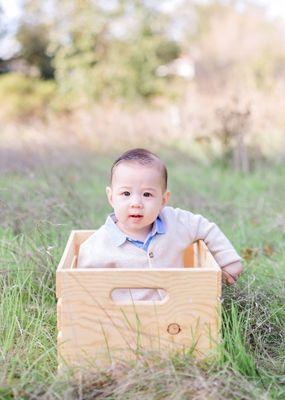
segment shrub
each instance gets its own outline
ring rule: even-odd
[[[51,104],[51,102],[55,94],[56,88],[54,81],[43,81],[39,79],[25,76],[18,73],[9,73],[0,77],[0,104],[1,102],[0,118],[6,120],[19,120],[31,117],[37,117],[42,118]]]

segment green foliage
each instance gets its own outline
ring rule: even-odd
[[[88,102],[104,98],[147,99],[157,95],[162,95],[168,98],[178,96],[185,92],[184,81],[170,80],[156,76],[157,67],[175,59],[183,52],[190,53],[198,67],[195,79],[202,92],[206,87],[207,95],[210,81],[219,93],[233,85],[233,92],[237,92],[237,87],[243,88],[248,86],[255,92],[272,90],[276,83],[284,83],[285,47],[280,26],[266,18],[259,6],[243,1],[243,10],[238,11],[237,2],[220,0],[204,2],[179,2],[172,14],[162,11],[169,1],[123,0],[109,2],[86,0],[83,7],[82,2],[69,0],[42,2],[35,0],[24,0],[23,9],[16,36],[20,46],[19,57],[25,61],[30,71],[36,68],[42,78],[55,78],[62,94],[69,97],[70,102]],[[171,35],[175,28],[179,34],[176,42]]]
[[[181,47],[178,42],[171,40],[165,40],[164,42],[162,39],[156,51],[156,54],[159,59],[163,64],[168,63],[179,57],[179,56],[181,52]]]
[[[131,100],[138,98],[148,98],[157,94],[166,93],[166,81],[156,76],[156,70],[159,65],[172,60],[181,52],[178,44],[167,38],[165,24],[161,23],[162,27],[158,28],[154,21],[159,17],[158,13],[148,7],[142,2],[134,5],[127,1],[124,7],[120,6],[112,12],[108,12],[90,1],[87,8],[74,5],[67,21],[65,34],[68,39],[63,47],[59,42],[55,51],[55,59],[56,79],[60,88],[63,93],[68,93],[75,98],[83,99],[96,100],[103,98],[124,98]],[[116,20],[125,29],[124,24],[130,24],[129,31],[119,35],[114,34],[113,30]],[[130,17],[136,21],[135,28],[129,21]]]
[[[50,105],[56,91],[56,84],[52,81],[43,81],[39,79],[29,77],[16,73],[10,73],[5,75],[0,76],[0,97],[1,107],[0,114],[3,119],[10,120],[10,119],[19,120],[29,117],[44,117],[46,110]]]
[[[49,32],[48,28],[46,24],[34,24],[22,23],[19,28],[17,34],[17,39],[21,47],[21,56],[23,60],[25,60],[30,67],[36,67],[39,72],[41,78],[46,79],[52,79],[54,76],[54,69],[52,66],[52,58],[48,51],[49,40],[48,36]]]

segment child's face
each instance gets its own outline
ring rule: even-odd
[[[113,175],[112,186],[106,188],[107,195],[109,202],[114,209],[115,215],[118,221],[117,224],[122,231],[134,238],[144,240],[151,229],[153,223],[156,219],[160,211],[167,202],[170,194],[171,193],[163,191],[163,185],[162,174],[158,167],[151,165],[145,166],[132,162],[123,162],[116,167]]]

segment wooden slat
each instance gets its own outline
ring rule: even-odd
[[[186,251],[185,250],[184,257],[184,266],[185,268],[189,268],[194,267],[194,248],[192,244],[191,247],[190,245]]]
[[[64,353],[73,359],[83,356],[85,351],[90,357],[98,357],[98,351],[104,349],[105,353],[101,354],[102,360],[106,360],[106,339],[112,354],[116,354],[116,349],[128,348],[129,356],[131,356],[139,336],[142,344],[145,348],[160,349],[167,349],[189,347],[194,339],[199,341],[200,336],[205,336],[210,329],[213,337],[217,338],[218,320],[218,315],[217,311],[218,301],[216,294],[217,272],[210,270],[179,269],[169,270],[153,270],[149,271],[141,270],[113,270],[97,269],[93,270],[69,271],[62,271],[62,302],[61,327],[66,341]],[[110,294],[113,289],[121,287],[143,288],[148,287],[161,287],[166,290],[169,296],[167,300],[157,304],[152,301],[129,304],[118,304],[111,300]],[[170,335],[167,330],[169,324],[178,324],[182,330],[176,335]],[[203,348],[207,342],[207,349],[211,347],[210,338],[203,339]],[[140,323],[138,329],[138,319]]]
[[[58,279],[58,272],[66,269],[70,269],[74,256],[74,243],[75,231],[71,231],[67,244],[56,271],[56,295],[58,299],[60,297],[61,285],[59,280]]]
[[[61,259],[57,268],[57,272],[58,271],[65,269],[69,269],[71,265],[73,258],[75,254],[74,249],[74,245],[75,231],[71,231],[68,241]]]
[[[75,255],[77,255],[78,257],[79,249],[80,245],[86,240],[94,233],[97,231],[95,230],[78,230],[76,231],[75,232],[74,241],[74,245]]]
[[[60,331],[62,324],[61,324],[62,308],[62,298],[59,298],[57,302],[57,327],[58,331]]]

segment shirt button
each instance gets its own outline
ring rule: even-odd
[[[153,252],[149,252],[149,257],[152,258],[154,257],[154,253]]]

